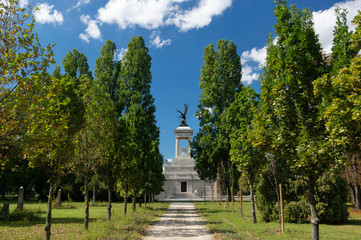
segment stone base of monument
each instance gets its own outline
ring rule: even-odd
[[[212,193],[216,194],[216,189],[212,190],[212,185],[208,182],[200,179],[198,175],[194,169],[195,165],[194,159],[190,157],[190,144],[188,144],[188,148],[184,147],[180,148],[181,152],[179,155],[179,140],[185,140],[190,143],[193,132],[192,128],[181,126],[174,131],[176,138],[176,155],[173,161],[166,161],[163,169],[163,173],[165,177],[165,181],[163,187],[164,191],[155,197],[160,201],[212,201]]]

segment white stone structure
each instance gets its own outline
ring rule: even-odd
[[[173,161],[166,160],[163,170],[163,173],[166,179],[163,186],[164,192],[158,195],[156,199],[163,201],[175,201],[184,200],[199,201],[212,200],[212,195],[216,194],[216,191],[212,191],[212,185],[206,181],[201,180],[194,169],[195,163],[194,159],[190,157],[190,143],[192,139],[193,131],[189,126],[179,126],[174,132],[176,140],[175,153],[175,157]],[[188,142],[188,147],[179,147],[181,139]],[[179,149],[181,150],[179,154]]]

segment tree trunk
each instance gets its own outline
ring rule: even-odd
[[[138,200],[139,207],[141,207],[142,203],[142,198],[140,196]]]
[[[251,177],[249,178],[250,186],[251,203],[252,211],[252,215],[254,225],[256,222],[257,224],[256,214],[255,207],[254,198],[253,183],[253,178]]]
[[[211,187],[212,200],[212,204],[214,201],[214,183],[212,180]]]
[[[51,232],[51,223],[52,205],[52,200],[53,190],[54,186],[52,181],[50,181],[49,193],[48,198],[48,208],[46,218],[46,224],[44,228],[46,236],[45,240],[50,240]]]
[[[145,194],[144,197],[144,202],[146,208],[147,202],[147,194]]]
[[[314,195],[314,182],[311,178],[308,183],[309,190],[308,195],[310,208],[311,214],[311,220],[310,220],[312,227],[312,233],[311,240],[318,240],[319,238],[319,219],[317,213],[316,205],[316,201]]]
[[[227,208],[229,208],[229,189],[230,188],[226,187],[227,191],[227,196],[226,197],[227,199],[226,200]]]
[[[136,196],[134,195],[132,204],[133,206],[132,207],[134,213],[136,210]]]
[[[125,191],[124,204],[124,216],[126,216],[127,212],[127,199],[128,195],[127,197],[127,191]]]
[[[108,208],[107,206],[108,214],[108,220],[112,219],[111,218],[111,214],[112,216],[111,212],[112,206],[112,187],[109,187],[108,192]]]
[[[240,187],[239,194],[239,198],[240,212],[240,217],[243,217],[243,213],[242,200],[242,190]]]
[[[361,209],[361,189],[359,184],[357,184],[356,186],[355,184],[354,190],[355,194],[355,198],[354,207],[357,209]]]
[[[222,197],[222,184],[220,178],[219,181],[219,186],[220,198],[220,202],[219,203],[221,207],[222,205],[223,200]]]
[[[88,230],[89,216],[89,199],[88,182],[88,177],[86,177],[85,180],[85,192],[84,196],[85,204],[85,208],[84,223],[84,227],[87,231]]]
[[[1,187],[1,192],[2,200],[5,200],[6,184],[6,176],[4,173],[1,177],[0,175]]]
[[[231,187],[231,194],[232,208],[232,213],[234,213],[234,198],[233,191],[233,187]]]

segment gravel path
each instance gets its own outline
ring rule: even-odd
[[[161,216],[159,221],[149,229],[145,238],[147,240],[177,240],[181,239],[202,240],[211,240],[212,236],[205,227],[206,223],[196,212],[193,203],[183,202],[176,202],[170,204],[168,211],[162,216]]]

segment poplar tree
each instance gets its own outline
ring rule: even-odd
[[[131,192],[135,200],[146,186],[153,165],[155,161],[160,161],[159,157],[153,153],[159,148],[159,129],[156,125],[154,99],[150,91],[151,87],[151,58],[149,54],[143,38],[139,36],[131,39],[128,45],[128,49],[122,60],[119,82],[119,110],[123,113],[122,116],[128,133],[126,137],[131,136],[129,144],[129,150],[121,161],[121,176],[119,181],[119,185],[124,194],[125,200],[125,204],[124,213],[126,214],[127,201],[128,193]],[[135,201],[133,207],[135,211]]]
[[[121,135],[127,134],[121,130],[121,128],[119,123],[115,120],[123,114],[119,110],[119,91],[118,78],[119,78],[121,62],[115,59],[116,53],[116,46],[114,42],[107,40],[104,46],[101,48],[99,56],[96,60],[94,75],[96,84],[100,87],[102,91],[108,95],[113,106],[113,114],[108,108],[106,119],[105,121],[109,124],[112,130],[103,134],[103,141],[107,142],[101,154],[101,163],[96,170],[97,174],[97,179],[105,183],[108,191],[108,221],[111,217],[112,201],[112,196],[116,182],[119,163],[117,154],[124,146],[121,141]]]
[[[275,14],[277,21],[274,32],[277,36],[277,41],[274,45],[272,37],[268,39],[266,65],[261,78],[261,103],[260,110],[255,117],[254,144],[258,147],[262,147],[269,153],[285,160],[295,174],[301,176],[308,183],[308,201],[310,208],[312,231],[312,239],[319,239],[319,220],[316,207],[315,190],[316,180],[326,171],[330,168],[333,160],[330,155],[331,150],[327,141],[327,134],[318,109],[320,99],[315,96],[313,90],[313,82],[325,72],[321,47],[317,36],[314,31],[312,13],[309,9],[298,10],[295,5],[287,6],[287,1],[283,0],[276,1]]]
[[[360,146],[360,142],[359,137],[361,132],[360,113],[361,94],[360,89],[361,84],[360,72],[361,60],[360,55],[354,54],[360,52],[361,48],[361,13],[360,11],[353,21],[356,26],[355,33],[351,34],[347,31],[345,11],[341,15],[338,10],[338,20],[341,16],[344,21],[338,21],[334,33],[334,43],[331,63],[335,62],[331,73],[320,78],[315,82],[315,95],[322,97],[322,103],[319,108],[322,113],[322,117],[325,121],[327,131],[330,135],[329,140],[333,148],[337,149],[339,155],[337,156],[341,163],[345,160],[346,166],[346,176],[350,187],[351,199],[355,208],[361,209],[361,179],[360,175],[361,171]]]
[[[232,164],[228,164],[230,158],[229,155],[230,146],[229,135],[225,114],[227,108],[231,105],[235,98],[236,93],[242,89],[241,77],[242,73],[240,58],[238,54],[236,45],[231,41],[223,40],[219,40],[217,44],[217,52],[212,43],[205,48],[203,57],[204,61],[201,70],[200,82],[201,94],[199,98],[199,103],[196,115],[200,122],[200,128],[191,144],[192,148],[192,155],[195,159],[196,163],[195,168],[200,177],[211,182],[216,180],[217,176],[228,180],[230,176],[224,176],[231,172],[224,168],[233,167]]]
[[[257,174],[265,162],[265,156],[263,152],[253,146],[251,142],[252,126],[253,115],[258,106],[259,102],[258,97],[254,90],[248,86],[243,88],[241,92],[237,93],[234,101],[227,110],[227,121],[231,129],[230,140],[231,148],[230,153],[231,161],[236,165],[238,169],[248,180],[250,188],[253,223],[257,223],[254,199],[254,185]]]

